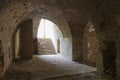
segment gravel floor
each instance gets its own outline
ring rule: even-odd
[[[96,71],[96,68],[95,68],[81,64],[68,60],[58,55],[42,55],[40,56],[34,56],[34,58],[30,60],[16,60],[16,62],[14,62],[14,64],[10,67],[5,75],[6,76],[2,79],[0,79],[1,80],[85,80],[83,79],[78,79],[83,76],[80,75],[83,74],[88,74],[86,75],[90,74],[91,78],[94,78],[94,76],[92,77],[91,75],[95,74],[95,79],[96,77],[95,73],[90,73]],[[90,79],[88,80],[92,80],[94,79]],[[84,79],[87,80],[89,79]]]

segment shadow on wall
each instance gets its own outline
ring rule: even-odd
[[[2,44],[0,39],[0,76],[2,76],[3,69],[4,65],[4,56],[2,50]]]
[[[12,43],[13,41],[12,48],[12,55],[13,59],[19,58],[26,59],[31,59],[33,54],[33,39],[32,30],[33,32],[32,23],[32,19],[28,19],[30,20],[27,20],[18,25],[17,28],[16,32],[13,34],[13,39]]]
[[[35,38],[33,40],[33,54],[36,54],[34,55],[38,54],[38,40],[39,39]]]
[[[105,40],[104,42],[103,40],[104,46],[105,47],[101,50],[103,55],[103,63],[104,71],[105,75],[106,75],[111,78],[115,79],[116,77],[116,70],[117,72],[116,67],[116,53],[117,49],[116,46],[115,41],[111,41]]]

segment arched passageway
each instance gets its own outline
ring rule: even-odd
[[[12,53],[13,57],[12,55],[13,59],[18,58],[27,59],[32,58],[33,50],[33,36],[31,35],[33,35],[32,31],[33,33],[32,20],[28,20],[24,22],[19,25],[18,28],[15,33],[13,37],[14,40],[13,45],[14,46],[12,50],[15,51]]]
[[[59,29],[60,27],[55,24],[54,25],[51,21],[52,25],[51,29],[52,27],[54,31],[53,30],[52,35],[48,34],[46,35],[50,35],[52,42],[54,43],[53,46],[55,49],[55,53],[57,53],[57,48],[59,48],[61,47],[61,49],[59,49],[61,53],[60,55],[61,55],[71,60],[72,60],[72,37],[69,35],[72,33],[65,32],[60,30],[65,30],[61,28],[61,29]],[[24,30],[24,32],[21,32],[21,28],[25,25],[21,25],[24,24],[29,20],[24,20],[26,21],[21,22],[16,28],[12,36],[12,41],[11,39],[12,43],[12,51],[11,49],[13,57],[13,58],[18,57],[20,57],[21,52],[22,51],[20,50],[25,48],[21,48],[21,34],[26,34]],[[33,38],[32,42],[33,40],[33,45],[30,43],[33,47],[33,51],[32,49],[30,49],[32,53],[31,54],[31,55],[36,54],[38,54],[38,49],[39,51],[38,44],[39,39],[37,39],[37,33],[39,32],[38,27],[39,29],[40,19],[36,18],[34,18],[33,17],[32,22],[31,24],[28,24],[28,26],[32,26],[33,30],[31,30],[32,35],[33,33]],[[58,37],[61,42],[61,45],[60,43],[58,47],[57,46],[57,41]],[[67,27],[66,23],[62,22],[65,26],[66,24],[66,27]],[[49,24],[48,28],[49,26],[48,31],[50,27],[50,26]],[[27,29],[26,32],[29,32]],[[63,28],[67,29],[67,28],[63,27]],[[28,36],[31,35],[30,33]],[[24,41],[27,43],[29,42]],[[43,41],[45,41],[44,39]],[[16,44],[15,42],[16,40]],[[39,23],[36,23],[37,22]],[[69,32],[69,29],[68,30]]]
[[[10,75],[9,73],[12,73],[12,71],[20,71],[18,72],[19,73],[19,72],[22,72],[23,74],[26,74],[26,76],[23,75],[21,75],[21,78],[18,79],[22,79],[24,77],[24,79],[28,79],[28,78],[34,79],[35,78],[35,79],[48,79],[48,78],[53,78],[53,77],[60,77],[60,76],[64,76],[65,75],[67,76],[67,75],[76,75],[76,74],[82,74],[82,73],[86,73],[86,72],[93,72],[93,71],[96,71],[96,68],[90,67],[90,66],[87,66],[82,64],[79,64],[79,63],[74,62],[69,58],[66,59],[64,57],[58,56],[57,55],[42,55],[42,56],[41,55],[38,56],[38,55],[37,56],[35,55],[35,56],[33,56],[33,53],[32,54],[29,54],[29,52],[26,52],[26,50],[30,49],[29,51],[31,51],[32,52],[32,49],[30,49],[32,45],[31,43],[33,43],[33,42],[29,42],[25,40],[25,41],[22,41],[23,39],[25,39],[25,37],[30,39],[31,41],[34,37],[31,37],[31,35],[34,35],[34,34],[27,34],[24,32],[27,31],[27,33],[29,33],[30,32],[31,33],[32,32],[32,29],[29,30],[28,29],[27,30],[25,29],[26,30],[21,32],[21,30],[23,26],[24,28],[28,28],[28,26],[31,28],[32,26],[31,26],[31,23],[28,23],[29,22],[29,20],[25,21],[18,26],[19,28],[18,28],[18,34],[20,34],[20,36],[18,35],[19,38],[18,39],[20,38],[20,50],[19,51],[20,51],[20,54],[19,54],[21,59],[18,60],[13,63],[13,65],[10,67],[10,70],[7,72],[8,74],[6,75],[7,78],[6,79],[10,77],[7,77],[8,75]],[[58,42],[57,40],[60,39],[60,41],[64,40],[64,37],[63,36],[58,36],[56,35],[56,38],[55,38],[56,39],[56,44],[58,43],[59,44],[61,45],[62,50],[60,49],[60,52],[64,52],[62,50],[66,50],[66,49],[68,50],[72,48],[68,48],[72,46],[67,46],[67,47],[65,47],[67,45],[67,43],[65,43],[65,41],[63,43],[61,42],[61,44],[60,44],[60,42]],[[22,49],[21,48],[25,48],[25,46],[28,48],[22,51],[25,51],[26,53],[25,53],[21,51]],[[66,56],[66,55],[69,55],[69,53],[65,53],[65,55],[63,53],[61,53],[62,56]],[[11,76],[12,76],[18,73],[17,72],[14,72]],[[27,44],[31,45],[30,48],[26,46]],[[21,59],[26,59],[29,58],[30,60],[23,60],[21,61]],[[23,45],[24,47],[21,46],[21,41],[22,41],[22,45],[23,43],[25,44]],[[32,77],[32,78],[31,77],[28,77],[29,75],[32,75],[32,76],[34,75],[34,77]],[[57,45],[56,45],[56,52],[57,52]],[[14,79],[14,77],[11,77],[11,79]],[[30,59],[33,56],[33,59]],[[21,54],[21,52],[25,54]],[[19,67],[16,69],[15,67]],[[38,75],[39,77],[36,76],[35,75]],[[29,24],[29,25],[26,25],[26,24]],[[33,27],[33,30],[34,30],[34,27]],[[20,32],[19,32],[19,29],[20,29]],[[24,67],[21,67],[21,66],[24,66]],[[17,75],[15,76],[18,77]],[[30,37],[28,37],[29,35]],[[28,53],[27,55],[26,53]],[[57,33],[58,33],[58,30]],[[19,64],[22,63],[22,64]],[[21,33],[23,33],[21,34]],[[16,44],[14,43],[14,44]],[[65,48],[63,49],[63,48]],[[24,62],[26,62],[24,63]],[[41,74],[43,74],[41,75]],[[33,20],[32,20],[33,21]],[[24,24],[25,24],[25,25]],[[34,26],[34,25],[33,26]],[[27,26],[27,27],[26,26]],[[25,37],[24,36],[25,36]],[[26,36],[27,36],[27,37]],[[67,51],[66,51],[67,52]],[[23,62],[22,62],[23,61]],[[42,64],[42,65],[41,65]],[[22,71],[23,70],[23,71]]]
[[[15,43],[15,39],[16,31],[18,30],[18,26],[23,23],[27,20],[32,19],[34,24],[38,23],[34,20],[37,20],[37,18],[41,19],[42,18],[50,20],[56,24],[59,28],[62,34],[63,34],[63,39],[61,40],[60,38],[60,43],[64,43],[60,45],[60,54],[67,58],[67,59],[77,61],[81,61],[81,63],[84,59],[86,63],[89,59],[90,62],[95,62],[93,56],[91,52],[94,52],[94,50],[90,48],[92,47],[86,46],[86,44],[91,43],[91,45],[93,45],[91,39],[87,37],[85,41],[86,51],[86,53],[84,53],[84,48],[83,50],[84,44],[83,42],[84,38],[84,30],[88,21],[91,21],[94,25],[97,35],[98,40],[99,38],[99,47],[100,45],[97,55],[97,61],[96,61],[98,73],[105,74],[109,76],[114,75],[119,78],[120,74],[120,63],[119,65],[120,57],[120,46],[119,42],[120,42],[119,28],[120,24],[119,25],[120,20],[119,13],[119,1],[97,0],[99,1],[91,0],[30,0],[32,1],[26,0],[0,0],[0,38],[2,46],[2,51],[4,55],[3,59],[5,60],[3,62],[4,64],[2,73],[3,75],[13,61],[17,52],[16,48],[18,44]],[[33,33],[33,39],[35,43],[36,41],[36,36],[35,37]],[[108,58],[109,54],[110,51],[110,56],[114,56],[113,57],[109,57]],[[108,65],[113,66],[111,67],[107,67]],[[114,71],[118,71],[115,74]],[[37,31],[36,30],[35,35],[36,35]],[[114,46],[114,48],[112,47],[110,46]],[[109,59],[113,59],[112,61]],[[95,40],[93,43],[96,42]],[[35,52],[37,51],[36,49]],[[107,73],[110,72],[109,74]]]
[[[63,35],[60,30],[59,27],[52,22],[48,20],[44,19],[41,19],[39,26],[37,35],[38,45],[38,54],[57,54],[57,50],[58,46],[57,48],[57,41],[59,37],[59,40],[63,40]],[[63,44],[62,42],[61,44]]]

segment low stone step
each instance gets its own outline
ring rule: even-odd
[[[38,54],[42,54],[40,55],[47,54],[55,54],[55,49],[51,39],[49,38],[42,38],[38,39]]]

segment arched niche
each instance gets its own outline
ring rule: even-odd
[[[32,37],[33,33],[32,35],[33,28],[32,23],[32,19],[28,19],[30,20],[27,20],[19,24],[14,31],[12,36],[11,43],[12,47],[11,45],[11,57],[13,61],[19,54],[20,58],[26,58],[24,59],[31,58],[32,58],[33,50],[33,44],[32,46],[33,40],[33,35]]]
[[[97,36],[94,25],[90,22],[88,22],[85,28],[84,33],[83,46],[83,61],[84,63],[92,66],[96,66],[97,52],[98,52],[99,44],[99,39],[98,41]]]

